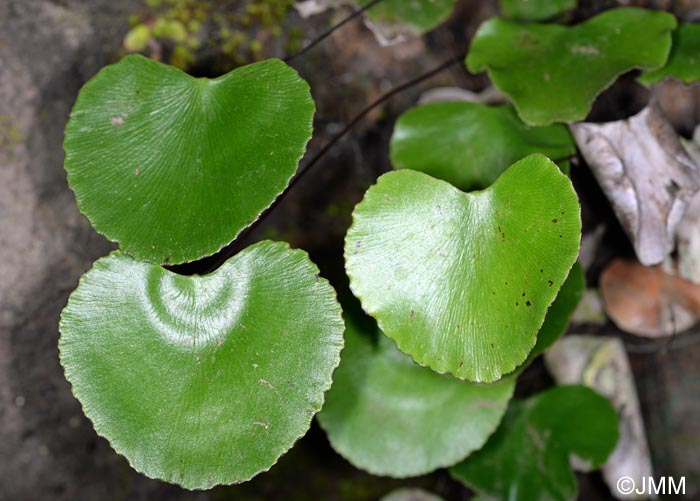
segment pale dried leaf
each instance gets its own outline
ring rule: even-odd
[[[579,148],[611,203],[619,220],[632,242],[640,262],[648,266],[663,262],[665,257],[674,250],[677,226],[683,217],[691,199],[700,189],[700,171],[681,144],[678,136],[655,104],[651,104],[638,114],[626,120],[600,124],[582,122],[569,126]]]
[[[405,42],[406,40],[420,36],[421,31],[417,28],[407,23],[399,21],[394,21],[372,20],[365,15],[364,20],[365,26],[373,33],[380,46],[385,47],[394,45]]]
[[[394,21],[372,20],[366,15],[363,17],[365,26],[373,33],[376,39],[381,46],[389,46],[397,44],[420,35],[419,29],[401,21]],[[297,2],[294,6],[302,18],[305,18],[325,12],[327,10],[342,7],[349,7],[356,10],[358,6],[354,0],[305,0],[301,2]]]
[[[294,7],[302,18],[307,18],[324,12],[327,10],[347,5],[354,5],[350,0],[303,0],[294,4]]]
[[[587,324],[602,325],[606,323],[607,319],[605,314],[603,301],[599,293],[596,289],[586,289],[576,309],[570,318],[571,323],[576,324]]]
[[[689,204],[684,216],[679,224],[677,230],[678,272],[680,276],[696,284],[700,284],[700,193],[696,193]],[[697,126],[694,132],[692,141],[682,140],[684,147],[697,166],[700,165],[700,126]]]
[[[590,231],[583,233],[581,241],[581,247],[578,260],[584,270],[588,270],[594,263],[596,258],[596,254],[602,241],[607,228],[606,223],[601,223]]]
[[[618,327],[627,332],[646,337],[664,337],[686,330],[695,324],[700,314],[700,285],[696,285],[666,272],[663,266],[645,267],[634,261],[620,259],[615,261],[602,272],[600,279],[600,289],[608,314]]]
[[[604,478],[614,496],[620,499],[644,499],[648,496],[640,496],[634,493],[623,495],[616,488],[617,480],[624,476],[632,478],[637,485],[642,485],[642,479],[653,476],[649,450],[644,431],[644,426],[633,377],[623,344],[619,339],[592,336],[570,335],[559,340],[545,355],[545,363],[557,384],[583,384],[592,388],[608,398],[612,402],[620,417],[620,439],[615,449],[602,468]],[[571,463],[576,466],[577,460]]]
[[[684,278],[691,281],[696,284],[700,284],[700,193],[698,193],[692,199],[685,214],[677,228],[678,266],[679,275]]]
[[[439,87],[428,90],[421,94],[418,104],[424,104],[440,102],[467,102],[485,104],[501,104],[507,102],[507,97],[500,90],[493,86],[490,86],[480,92],[475,92],[465,89],[457,87]]]

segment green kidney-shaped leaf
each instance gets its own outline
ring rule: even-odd
[[[553,24],[522,24],[498,18],[489,19],[479,29],[473,41],[466,61],[469,69],[475,72],[487,70],[494,84],[511,98],[521,118],[528,124],[539,125],[584,119],[597,95],[612,84],[619,75],[633,69],[657,69],[665,63],[671,46],[671,31],[676,27],[676,20],[671,14],[636,8],[619,8],[604,12],[585,22],[572,27]]]
[[[575,263],[560,290],[556,298],[548,310],[543,324],[538,333],[536,343],[522,367],[524,367],[554,344],[564,333],[568,327],[570,318],[578,305],[583,295],[585,288],[585,278],[582,267],[577,263]]]
[[[413,108],[398,119],[391,142],[391,159],[395,168],[418,170],[448,182],[463,190],[486,187],[493,183],[505,169],[518,160],[530,154],[541,153],[553,159],[564,159],[576,153],[574,142],[567,128],[559,124],[546,127],[531,127],[523,124],[511,106],[501,106],[493,107],[475,103],[461,102],[431,103]]]
[[[372,7],[370,11],[370,17],[374,19],[379,19],[391,22],[402,21],[422,31],[430,30],[449,17],[454,6],[456,0],[384,0],[375,7]],[[370,0],[357,0],[361,6],[368,4]]]
[[[650,85],[659,81],[668,76],[672,76],[677,78],[683,82],[689,84],[700,80],[700,23],[682,24],[673,32],[671,51],[666,65],[659,69],[646,72],[639,77],[639,81],[646,85]]]
[[[179,70],[132,54],[100,71],[81,91],[66,128],[65,143],[65,167],[79,207],[98,231],[120,244],[121,248],[136,258],[158,263],[177,263],[194,260],[213,253],[231,241],[265,209],[286,186],[296,169],[311,136],[314,105],[307,85],[294,70],[278,60],[270,60],[243,67],[216,79],[192,78]]]
[[[505,411],[514,389],[515,378],[506,378],[496,383],[487,385],[467,382],[433,372],[429,369],[416,365],[409,357],[397,350],[393,342],[375,328],[366,328],[348,319],[346,334],[346,346],[343,352],[341,364],[334,376],[334,382],[318,419],[325,430],[334,449],[354,465],[374,474],[401,477],[422,475],[441,467],[451,466],[482,446],[497,427]]]
[[[561,15],[575,8],[577,4],[577,0],[500,0],[501,10],[506,17],[520,21],[544,21]]]
[[[446,183],[416,171],[402,170],[383,175],[354,211],[353,224],[347,234],[345,247],[346,267],[352,289],[368,313],[374,317],[385,334],[395,340],[399,348],[419,363],[441,373],[448,372],[462,379],[483,382],[494,382],[524,361],[532,348],[547,311],[575,261],[579,246],[581,225],[578,199],[568,178],[550,161],[541,155],[532,155],[513,165],[487,190],[466,194]]]
[[[569,501],[576,498],[576,478],[571,470],[570,459],[574,455],[593,468],[599,467],[613,450],[618,438],[618,420],[614,409],[607,400],[590,389],[582,386],[563,386],[549,390],[524,401],[513,401],[500,427],[482,449],[451,469],[451,474],[488,499]]]
[[[308,428],[313,415],[320,409],[343,343],[343,323],[334,292],[302,250],[290,250],[285,243],[262,242],[246,249],[208,276],[179,276],[160,267],[134,260],[118,251],[100,260],[83,276],[61,316],[60,356],[66,376],[97,432],[109,440],[114,449],[125,456],[134,468],[150,477],[166,480],[192,489],[244,481],[271,467]]]

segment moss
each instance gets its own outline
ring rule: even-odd
[[[216,66],[215,70],[223,72],[265,57],[266,48],[280,45],[274,42],[281,39],[289,52],[301,47],[301,32],[295,29],[286,34],[283,23],[294,0],[222,0],[216,3],[200,0],[144,0],[143,14],[131,14],[128,20],[132,28],[124,40],[124,48],[129,52],[143,52],[150,50],[153,57],[161,56],[167,62],[185,69],[197,64],[204,53],[202,47],[206,48],[207,62]]]
[[[8,114],[0,114],[0,154],[4,154],[12,157],[17,146],[23,142],[24,138],[20,130],[14,124],[14,118]]]
[[[124,39],[123,44],[127,51],[132,52],[139,52],[145,50],[152,35],[151,28],[143,24],[136,24],[127,34]]]

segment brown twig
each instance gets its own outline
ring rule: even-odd
[[[333,33],[365,12],[382,1],[384,0],[372,0],[355,11],[347,17],[324,32],[300,50],[288,56],[283,60],[287,63],[303,55],[313,48],[328,37]]]

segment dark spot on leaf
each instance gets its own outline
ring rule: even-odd
[[[548,280],[548,285],[551,287],[553,285],[553,281],[552,280]]]
[[[463,367],[464,363],[464,361],[460,360],[460,368]]]
[[[414,318],[415,314],[415,312],[412,308],[410,311],[409,317],[410,315],[410,318]]]
[[[525,297],[526,295],[526,294],[524,291],[522,294],[522,297]]]
[[[553,224],[554,222],[555,224],[559,221],[555,218],[551,220]]]
[[[526,300],[526,305],[527,307],[531,306],[531,302],[528,300],[527,302]]]
[[[515,303],[516,306],[519,306],[519,302],[517,300]]]

